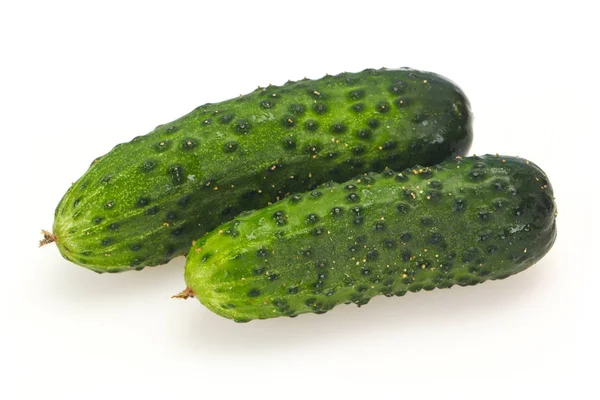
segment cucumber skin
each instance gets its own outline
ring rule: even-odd
[[[482,157],[457,158],[430,168],[415,167],[400,174],[387,170],[382,174],[371,173],[346,183],[325,185],[317,190],[322,194],[317,197],[305,192],[297,203],[292,197],[260,210],[247,213],[196,241],[188,255],[185,271],[185,281],[192,294],[213,312],[239,322],[312,312],[323,313],[342,303],[366,304],[375,295],[401,296],[408,292],[477,284],[487,280],[502,279],[524,270],[542,258],[553,245],[556,235],[556,211],[552,188],[544,172],[532,163],[518,158],[486,155]],[[341,216],[332,215],[333,207],[342,207]],[[357,206],[362,209],[358,214],[350,210]]]
[[[117,146],[108,154],[95,160],[89,169],[67,192],[56,209],[53,231],[61,254],[68,260],[98,272],[117,272],[166,263],[173,258],[187,253],[192,241],[243,211],[264,207],[291,192],[305,191],[329,180],[344,181],[366,170],[382,171],[384,167],[403,168],[416,164],[434,164],[448,157],[466,154],[472,141],[471,116],[467,99],[454,84],[435,74],[406,69],[398,70],[382,69],[328,76],[318,80],[306,80],[257,89],[253,93],[220,103],[203,105],[180,119],[159,127],[149,134]]]

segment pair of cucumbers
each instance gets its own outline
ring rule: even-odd
[[[184,297],[194,296],[215,313],[239,322],[311,312],[322,313],[341,303],[365,304],[375,295],[400,296],[407,292],[476,284],[489,279],[501,279],[526,269],[547,253],[556,238],[555,207],[551,185],[543,171],[524,159],[499,156],[465,157],[472,142],[471,113],[466,96],[451,82],[436,74],[408,69],[373,69],[255,89],[251,94],[219,103],[205,104],[179,119],[115,147],[111,152],[94,160],[88,171],[69,188],[56,209],[53,231],[44,233],[43,244],[55,242],[64,258],[97,272],[118,272],[162,264],[175,257],[187,254]]]

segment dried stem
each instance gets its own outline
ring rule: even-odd
[[[55,235],[45,230],[42,230],[43,238],[43,239],[39,241],[39,247],[41,247],[50,243],[57,242],[59,238]]]
[[[195,292],[191,289],[192,288],[186,287],[186,289],[180,293],[176,295],[172,296],[172,298],[189,299],[187,298],[193,297],[195,296]]]

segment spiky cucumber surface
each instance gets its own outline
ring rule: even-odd
[[[468,151],[472,140],[470,111],[467,99],[454,84],[435,74],[407,69],[395,70],[380,69],[351,73],[260,88],[247,95],[219,103],[203,105],[180,119],[158,127],[152,132],[115,147],[110,153],[94,161],[88,171],[70,187],[56,209],[53,233],[61,253],[68,260],[99,272],[115,272],[166,263],[172,258],[187,253],[192,241],[243,211],[263,207],[291,193],[305,191],[330,180],[341,182],[367,170],[382,171],[384,167],[403,168],[416,164],[429,165]]]
[[[342,184],[328,184],[313,191],[295,195],[265,208],[244,214],[196,241],[188,256],[184,277],[188,288],[210,310],[239,322],[282,316],[295,316],[302,313],[323,313],[342,303],[366,304],[374,295],[401,296],[407,292],[476,284],[489,280],[506,278],[531,266],[549,251],[556,237],[555,208],[551,186],[544,172],[531,162],[519,158],[489,155],[481,157],[457,158],[429,168],[418,166],[397,174],[387,169],[383,174],[369,173]]]

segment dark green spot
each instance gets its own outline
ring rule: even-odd
[[[375,231],[381,231],[385,230],[385,222],[380,220],[375,223],[374,228]]]
[[[119,224],[117,223],[113,223],[109,225],[108,225],[107,229],[111,231],[115,231],[119,229]]]
[[[379,102],[376,107],[376,110],[381,113],[385,113],[389,112],[390,108],[390,104],[388,102],[382,101],[383,102]]]
[[[99,217],[94,217],[96,218],[92,218],[94,219],[92,220],[94,224],[100,224],[103,220],[103,218]]]
[[[170,222],[174,221],[178,219],[178,214],[174,211],[169,211],[166,215],[166,219],[169,223]]]
[[[504,209],[508,203],[506,200],[502,199],[498,199],[493,202],[493,207],[497,210]]]
[[[350,202],[356,202],[360,200],[360,197],[355,193],[351,193],[346,196],[346,200]]]
[[[375,129],[380,126],[380,121],[376,119],[369,119],[368,124],[370,128]]]
[[[261,293],[259,289],[255,288],[251,289],[250,289],[247,294],[248,294],[248,297],[255,298],[253,297],[258,297]]]
[[[351,107],[354,112],[359,113],[363,112],[365,109],[365,105],[362,103],[356,103],[351,106],[353,107]]]
[[[443,237],[440,233],[436,232],[432,234],[431,234],[427,242],[432,245],[438,245],[443,243],[444,242],[444,238]]]
[[[305,113],[305,109],[304,105],[300,104],[294,104],[290,106],[289,111],[294,114],[294,115],[299,116],[303,115]]]
[[[492,254],[497,252],[499,248],[498,247],[497,245],[491,244],[493,245],[489,245],[486,249],[486,252]]]
[[[484,242],[488,240],[493,236],[491,231],[483,231],[478,233],[477,241]]]
[[[401,192],[403,192],[405,198],[406,197],[408,199],[415,199],[416,197],[416,193],[413,191],[409,189],[405,189]]]
[[[270,100],[264,100],[260,102],[260,106],[263,108],[268,109],[272,108],[275,104],[275,102]]]
[[[177,164],[173,164],[175,165],[172,165],[168,168],[167,173],[170,176],[172,184],[177,185],[182,184],[184,181],[184,171],[182,166]]]
[[[326,232],[325,231],[324,227],[320,226],[313,229],[311,233],[314,236],[319,236]]]
[[[146,197],[141,197],[136,200],[135,207],[136,207],[140,208],[145,206],[150,203],[150,199]]]
[[[256,254],[258,258],[266,258],[268,256],[268,252],[265,248],[261,248],[257,250]]]
[[[348,93],[348,96],[350,100],[354,101],[359,100],[365,97],[365,91],[362,89],[357,89]]]
[[[226,153],[232,153],[236,151],[238,147],[238,143],[234,141],[232,141],[225,143],[223,146],[223,151]]]
[[[420,218],[420,223],[425,226],[433,226],[434,222],[432,218],[429,216],[424,216]]]
[[[383,243],[385,249],[395,249],[397,246],[397,244],[395,240],[393,239],[385,239]]]
[[[342,207],[335,207],[331,210],[330,214],[335,217],[341,216],[342,215],[344,210],[343,209]]]
[[[131,245],[130,248],[132,251],[139,251],[142,247],[142,245],[138,243]]]
[[[251,128],[249,122],[245,120],[238,120],[235,126],[235,129],[238,134],[247,134],[250,130]]]
[[[183,233],[183,228],[177,228],[175,229],[171,232],[172,237],[173,236],[177,236],[181,235],[182,231]]]
[[[400,238],[403,243],[407,243],[408,242],[412,239],[412,235],[408,232],[405,232],[400,235]]]
[[[478,216],[479,220],[484,221],[486,221],[490,219],[491,218],[491,214],[489,211],[485,210],[481,210],[478,212]]]
[[[492,183],[492,187],[496,189],[498,191],[504,191],[506,188],[506,184],[504,181],[500,180],[497,180]]]
[[[153,206],[146,210],[145,214],[148,215],[154,215],[158,213],[159,209],[159,207],[157,206]]]
[[[327,111],[327,107],[324,103],[318,102],[316,103],[314,103],[313,108],[314,112],[320,115],[322,115],[326,113]]]
[[[234,114],[230,114],[232,113],[223,115],[219,118],[219,122],[222,124],[226,124],[230,123],[233,119],[234,118]]]
[[[391,94],[396,95],[403,93],[406,89],[407,88],[407,84],[401,81],[396,81],[389,89],[389,90]]]
[[[408,181],[408,177],[407,175],[402,173],[398,173],[395,178],[396,181],[400,182],[404,182]]]
[[[416,124],[419,123],[421,123],[427,120],[428,116],[427,114],[423,112],[420,112],[413,115],[412,122]]]
[[[312,155],[315,155],[319,153],[320,147],[318,144],[310,144],[305,147],[305,153]]]
[[[426,193],[427,199],[434,201],[438,201],[442,199],[442,194],[440,191],[434,190],[430,190],[430,191]]]
[[[362,139],[368,139],[372,134],[370,130],[360,128],[357,132],[357,137],[361,138]]]
[[[407,204],[403,203],[399,203],[396,208],[399,213],[404,214],[409,213],[407,212],[411,209],[410,208]]]
[[[407,107],[410,103],[410,101],[405,97],[401,97],[397,99],[396,100],[396,105],[399,107],[397,108],[402,108]]]
[[[362,208],[361,210],[360,206],[355,206],[350,209],[350,211],[351,213],[356,215],[360,215],[361,211],[362,213]]]
[[[382,145],[382,149],[385,150],[392,150],[396,148],[397,146],[397,142],[395,141],[387,141]]]
[[[312,213],[308,215],[305,220],[307,224],[313,224],[317,223],[320,219],[318,215]]]
[[[468,172],[468,177],[470,181],[477,182],[481,181],[486,178],[484,177],[486,176],[485,171],[481,170],[473,170]]]
[[[316,305],[317,299],[315,298],[309,298],[305,301],[305,305],[310,307],[314,307]]]
[[[148,172],[153,170],[156,166],[156,162],[152,160],[147,160],[140,166],[140,170],[143,172]]]
[[[347,129],[346,125],[344,123],[340,122],[337,122],[333,124],[332,123],[331,130],[334,133],[344,133]]]
[[[163,140],[153,145],[154,149],[158,152],[163,152],[169,149],[171,145],[170,141],[166,140]]]
[[[306,120],[304,124],[305,128],[309,131],[315,131],[317,130],[319,126],[318,123],[314,120]]]
[[[296,117],[293,115],[291,114],[287,114],[283,116],[281,120],[283,126],[288,127],[294,127],[296,124]]]
[[[466,200],[461,198],[460,199],[456,199],[453,203],[453,204],[452,208],[454,212],[463,212],[466,208]]]
[[[272,216],[272,218],[276,221],[276,225],[278,226],[282,226],[286,224],[287,224],[287,220],[285,216],[285,213],[281,211],[276,211]]]
[[[464,252],[461,259],[464,263],[468,263],[472,262],[478,257],[480,253],[479,249],[475,247],[471,247]]]
[[[296,142],[295,138],[291,137],[287,137],[289,138],[285,138],[283,142],[283,147],[286,149],[295,149],[296,147]]]
[[[354,155],[359,155],[364,153],[366,149],[365,146],[356,146],[351,149],[353,150],[351,150]]]
[[[193,149],[197,146],[198,142],[194,139],[190,138],[186,139],[184,139],[181,145],[181,148],[184,150],[191,150]]]

